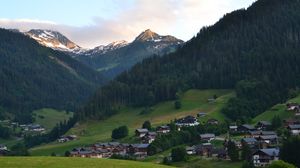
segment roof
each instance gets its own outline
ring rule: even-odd
[[[159,128],[166,129],[170,129],[170,127],[166,125],[162,125],[162,126],[157,127]]]
[[[277,135],[277,133],[273,131],[262,131],[261,134],[264,135]]]
[[[270,125],[272,124],[268,121],[259,121],[258,123],[265,125]]]
[[[206,134],[200,134],[200,137],[203,138],[214,138],[215,136],[215,134],[208,133]]]
[[[141,129],[137,129],[135,130],[141,133],[144,133],[149,132],[148,129],[140,128]]]
[[[254,138],[243,138],[242,140],[247,143],[251,143],[256,142],[258,141]]]
[[[231,129],[237,129],[237,126],[235,125],[233,125],[228,127]]]
[[[244,127],[250,130],[254,130],[255,129],[254,126],[247,124],[243,124],[242,127]]]
[[[139,148],[148,148],[149,144],[131,144],[132,147]]]
[[[270,156],[279,156],[279,149],[275,148],[268,148],[266,149],[260,149],[260,151]]]
[[[276,139],[279,137],[276,135],[263,135],[259,137],[264,140]]]
[[[288,127],[292,129],[300,129],[300,124],[295,124],[297,125],[289,125]]]

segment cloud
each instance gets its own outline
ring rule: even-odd
[[[99,16],[93,17],[92,23],[88,25],[79,27],[58,24],[52,21],[46,21],[26,19],[19,19],[15,20],[5,19],[0,19],[0,27],[11,28],[17,28],[25,31],[34,28],[57,30],[67,36],[67,37],[81,46],[86,47],[92,47],[118,40],[123,40],[132,41],[140,33],[144,30],[149,28],[160,34],[170,34],[187,41],[193,36],[204,26],[213,24],[215,22],[225,14],[235,9],[249,6],[255,0],[242,0],[243,4],[240,0],[186,0],[157,0],[153,1],[145,0],[133,0],[132,7],[125,10],[120,10],[113,19],[105,19]]]

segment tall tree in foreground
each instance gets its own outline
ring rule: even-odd
[[[291,163],[298,167],[300,167],[300,148],[300,138],[298,137],[292,137],[290,138],[284,142],[280,150],[280,159],[289,163]]]

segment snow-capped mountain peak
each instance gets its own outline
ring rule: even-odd
[[[85,49],[82,48],[76,44],[60,33],[56,31],[48,30],[37,29],[33,29],[24,33],[34,39],[42,45],[52,48],[56,50],[66,51],[70,52],[79,53],[84,51]]]

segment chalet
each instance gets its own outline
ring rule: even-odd
[[[276,132],[272,131],[264,131],[259,130],[255,131],[249,131],[248,133],[250,137],[254,138],[258,138],[259,136],[266,135],[277,135]]]
[[[254,138],[242,138],[241,141],[242,144],[246,144],[251,148],[257,148],[258,144],[258,141]]]
[[[213,152],[213,154],[216,154],[216,157],[220,159],[228,159],[228,154],[226,150],[224,149],[215,149]]]
[[[279,158],[279,149],[273,148],[269,148],[267,149],[261,149],[257,151],[252,155],[253,157],[253,162],[254,166],[259,167],[264,167],[269,165],[274,161],[278,160]]]
[[[219,123],[220,122],[216,119],[208,119],[207,124],[214,125],[218,125]]]
[[[192,116],[188,116],[183,118],[182,118],[175,121],[175,125],[176,125],[180,127],[185,126],[187,127],[191,126],[195,126],[199,125],[199,122],[196,120],[198,119]]]
[[[72,157],[76,157],[91,158],[103,158],[103,151],[98,151],[92,150],[88,148],[77,148],[73,149],[70,153],[71,158]]]
[[[29,125],[28,126],[28,131],[41,132],[45,131],[45,127],[44,129],[41,125],[37,124],[31,124]]]
[[[246,133],[250,131],[254,131],[257,129],[255,128],[251,125],[246,124],[242,124],[244,125],[240,125],[238,128],[238,131],[242,133]]]
[[[261,145],[265,147],[265,148],[271,145],[277,145],[278,143],[278,136],[276,135],[262,135],[257,138],[257,139]]]
[[[210,143],[202,143],[204,144],[198,145],[196,147],[196,153],[197,155],[210,157],[212,154],[213,149],[213,145]]]
[[[62,136],[57,140],[60,144],[61,143],[72,141],[77,139],[77,136],[75,135],[68,135],[66,136]]]
[[[299,112],[299,104],[297,103],[288,103],[286,104],[287,108],[287,111],[292,111]]]
[[[206,115],[206,113],[204,112],[199,112],[197,115],[197,117],[205,117]]]
[[[200,140],[203,141],[210,142],[210,141],[215,139],[215,134],[207,133],[205,134],[200,134]]]
[[[147,152],[148,150],[149,144],[133,144],[129,145],[129,153],[133,155],[138,158],[143,158],[147,156]]]
[[[142,138],[142,142],[148,144],[152,143],[156,138],[157,134],[156,132],[150,132],[146,133],[147,134],[143,137]]]
[[[238,126],[234,125],[230,125],[229,128],[229,130],[231,133],[239,131],[238,130]]]
[[[186,152],[188,155],[192,155],[196,154],[196,146],[192,146],[190,147],[186,147]]]
[[[0,144],[0,150],[8,150],[7,146],[2,144]]]
[[[283,119],[284,126],[287,127],[290,125],[296,125],[300,124],[300,121],[295,119],[285,119],[284,121]]]
[[[296,124],[298,125],[289,125],[288,127],[289,132],[290,130],[291,135],[300,135],[300,124]]]
[[[170,127],[166,125],[161,126],[157,127],[157,131],[155,132],[163,134],[171,132],[170,131]]]
[[[272,126],[270,122],[268,121],[259,121],[256,126],[257,129],[260,130],[269,130],[271,127]]]
[[[141,137],[139,138],[143,137],[149,132],[148,129],[147,129],[139,128],[141,129],[136,129],[135,133],[137,137]]]

